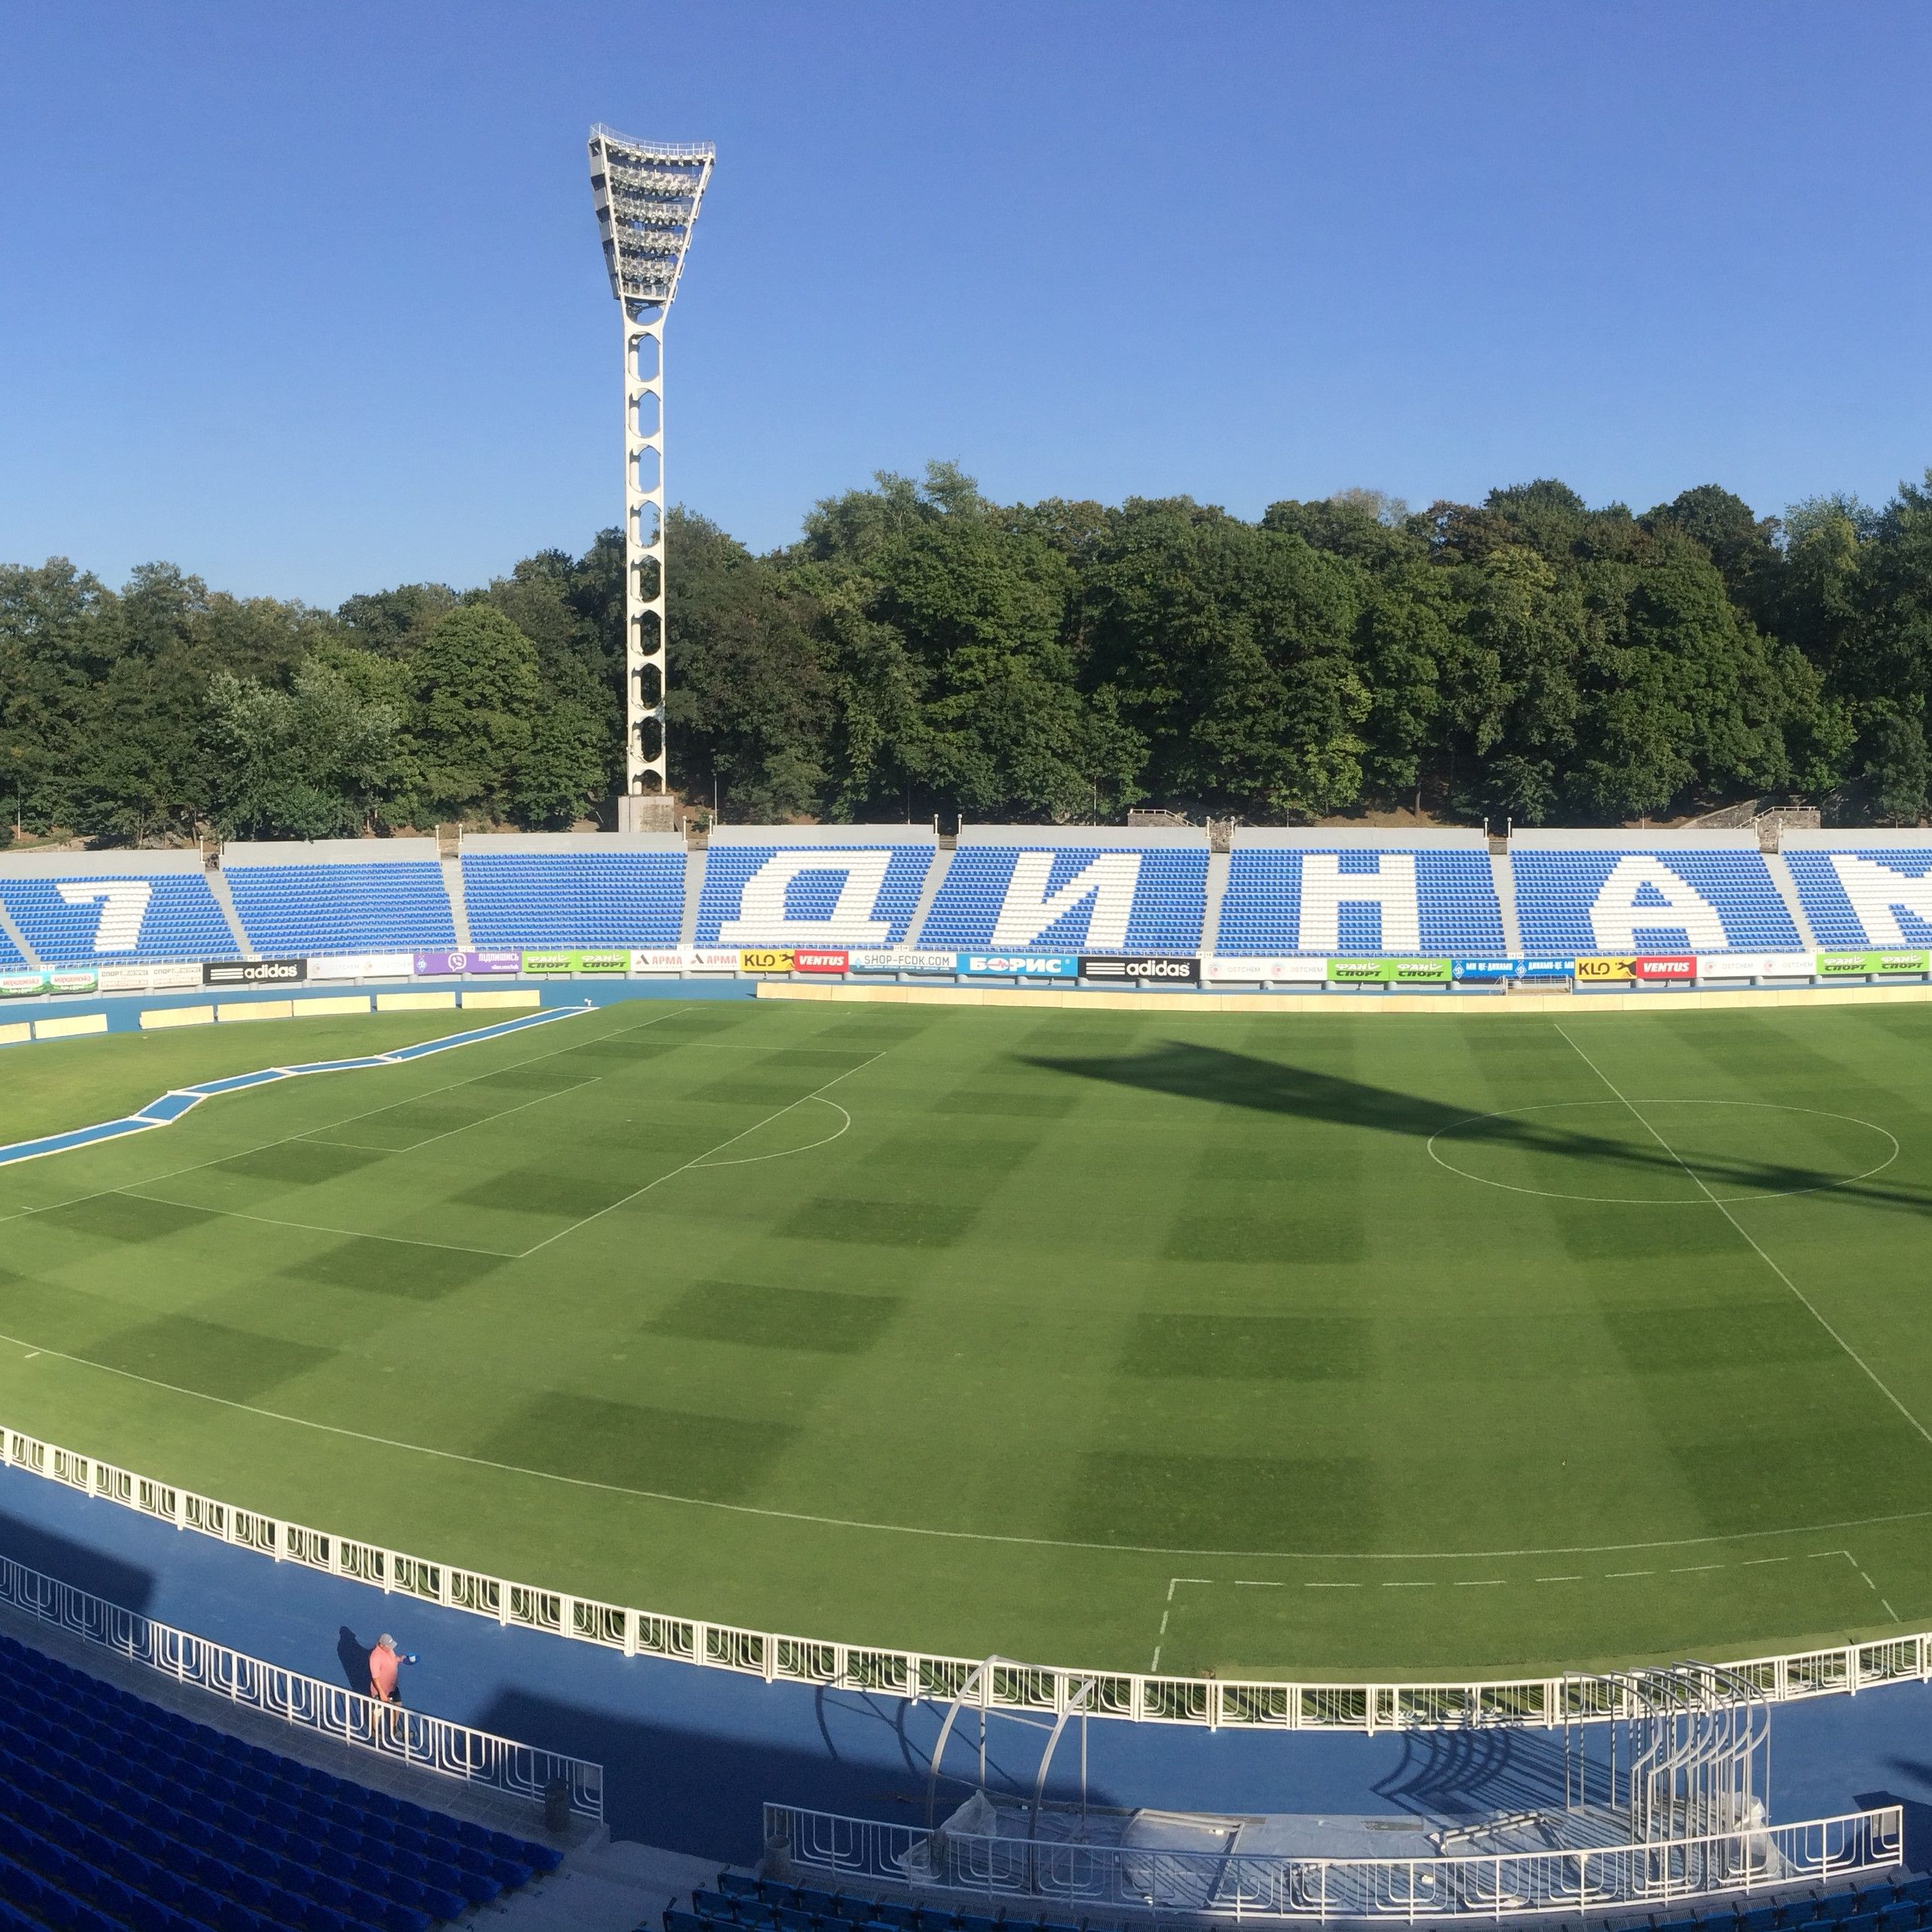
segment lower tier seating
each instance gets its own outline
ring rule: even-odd
[[[333,1776],[173,1714],[0,1636],[0,1932],[421,1932],[516,1889],[561,1862],[555,1849],[458,1821]]]

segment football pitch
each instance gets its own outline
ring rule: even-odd
[[[805,1635],[1070,1666],[1320,1678],[1511,1674],[1655,1658],[1737,1657],[1932,1624],[1932,1009],[1899,1007],[1562,1018],[1229,1017],[1149,996],[1145,1013],[638,999],[420,1060],[222,1094],[168,1128],[0,1169],[0,1422],[216,1497],[407,1551],[606,1601]],[[175,1086],[273,1064],[369,1053],[477,1024],[455,1014],[283,1022],[40,1045],[0,1057],[0,1142],[111,1118]]]

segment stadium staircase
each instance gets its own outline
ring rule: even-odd
[[[1231,860],[1229,851],[1218,844],[1210,847],[1206,877],[1206,896],[1200,948],[1202,956],[1211,957],[1217,951],[1222,909],[1228,886]]]
[[[683,948],[693,947],[708,857],[708,844],[690,845],[687,850],[685,872],[684,893],[677,944]]]
[[[41,970],[43,964],[30,946],[4,903],[0,902],[0,964],[11,969],[15,963],[8,955],[9,948],[17,955],[20,963],[29,970]]]
[[[458,948],[467,952],[474,950],[464,889],[460,856],[446,853],[440,857],[440,866],[450,907],[452,925]]]
[[[950,869],[957,846],[940,845],[936,851],[908,926],[905,944],[909,949],[919,949],[927,917]]]
[[[401,1798],[203,1724],[5,1635],[0,1635],[0,1926],[11,1932],[420,1932],[503,1900],[562,1863],[559,1849]]]
[[[234,940],[236,958],[250,959],[258,957],[243,927],[226,880],[218,866],[208,868],[204,876],[210,891]]]
[[[1492,882],[1501,915],[1506,957],[1514,959],[1523,956],[1521,930],[1516,899],[1514,881],[1508,855],[1507,840],[1490,841],[1489,863]]]
[[[1219,1918],[1162,1911],[1143,1921],[1034,1913],[1018,1908],[989,1915],[911,1897],[887,1900],[866,1893],[823,1891],[793,1883],[721,1872],[713,1887],[695,1889],[687,1907],[675,1903],[664,1913],[664,1932],[1144,1932],[1149,1923],[1225,1924]],[[1833,1932],[1912,1932],[1932,1924],[1932,1878],[1914,1875],[1834,1891],[1811,1889],[1770,1899],[1712,1896],[1700,1912],[1689,1906],[1614,1910],[1586,1918],[1528,1918],[1500,1921],[1526,1927],[1589,1927],[1591,1932],[1779,1932],[1812,1924]],[[1432,1928],[1446,1922],[1423,1913],[1413,1924]],[[1255,1924],[1271,1922],[1265,1911],[1242,1915]],[[1472,1912],[1468,1916],[1495,1924],[1491,1915]]]
[[[1805,951],[1816,951],[1819,945],[1808,917],[1795,879],[1781,851],[1771,850],[1763,853],[1763,861],[1773,884],[1786,906]]]

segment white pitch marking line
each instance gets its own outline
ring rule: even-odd
[[[1895,1622],[1902,1622],[1903,1620],[1886,1599],[1881,1596],[1881,1604]]]
[[[1743,1225],[1723,1199],[1715,1195],[1697,1173],[1559,1023],[1555,1029],[1608,1088],[1677,1164],[1826,1332],[1929,1446],[1932,1446],[1932,1434],[1842,1336]]]
[[[396,1155],[408,1155],[477,1126],[500,1119],[562,1095],[577,1091],[589,1085],[599,1083],[605,1076],[598,1076],[537,1095],[524,1102],[486,1114],[403,1148],[373,1147],[370,1144],[323,1140],[319,1135],[306,1137],[319,1144],[333,1145]]]
[[[561,1229],[522,1252],[516,1258],[525,1259],[683,1173],[710,1162],[715,1155],[811,1100],[820,1099],[826,1090],[875,1063],[887,1051],[882,1048],[856,1065],[822,1083],[818,1088],[778,1109],[756,1122],[616,1200]]]
[[[1488,1579],[1485,1580],[1464,1580],[1455,1581],[1453,1587],[1504,1587],[1506,1579]]]
[[[1585,1580],[1581,1574],[1536,1578],[1533,1581],[1538,1584],[1559,1583]]]
[[[1623,1572],[1606,1573],[1606,1580],[1617,1580],[1650,1576],[1657,1573],[1652,1570],[1638,1570]]]
[[[1721,1564],[1707,1564],[1697,1565],[1679,1567],[1669,1570],[1666,1574],[1689,1574],[1706,1571],[1719,1570],[1730,1566]]]

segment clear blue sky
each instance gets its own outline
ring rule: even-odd
[[[1841,4],[1403,5],[934,0],[316,5],[62,3],[10,8],[0,56],[0,559],[65,554],[115,581],[141,560],[168,558],[225,587],[321,601],[415,578],[477,583],[539,546],[582,547],[619,512],[617,319],[598,251],[583,145],[593,119],[643,135],[716,140],[720,159],[672,321],[668,361],[670,491],[759,548],[789,540],[815,497],[938,456],[957,459],[1002,498],[1188,492],[1252,516],[1273,500],[1367,484],[1425,503],[1546,474],[1637,508],[1713,480],[1766,510],[1827,488],[1881,499],[1930,463],[1932,7]]]

